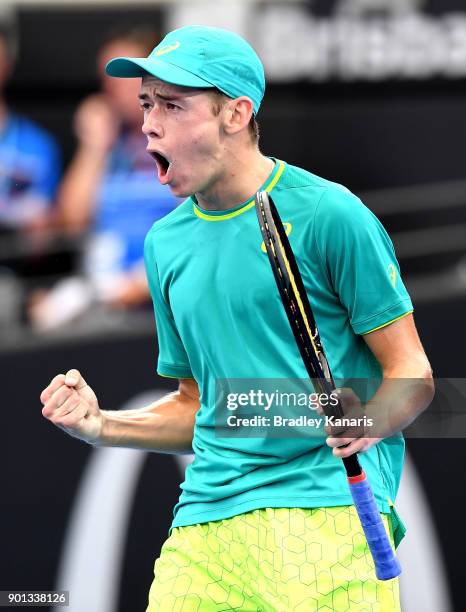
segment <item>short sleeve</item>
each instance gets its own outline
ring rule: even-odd
[[[144,249],[145,266],[155,314],[159,351],[157,371],[161,376],[180,378],[193,378],[189,360],[176,326],[171,309],[163,295],[160,285],[156,259],[153,246],[153,235],[151,231],[146,237]]]
[[[413,308],[410,298],[400,276],[400,270],[391,240],[382,225],[372,212],[355,196],[346,190],[335,187],[326,191],[321,198],[316,212],[314,229],[317,249],[334,289],[340,300],[347,310],[351,325],[356,334],[365,334],[389,324],[411,312]]]

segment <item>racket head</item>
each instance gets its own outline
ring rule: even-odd
[[[322,345],[315,320],[296,260],[278,212],[272,199],[266,191],[259,191],[255,197],[256,212],[269,261],[273,272],[283,305],[304,364],[309,375],[319,392],[330,394],[335,388],[333,380]]]

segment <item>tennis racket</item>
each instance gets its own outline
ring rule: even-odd
[[[255,201],[256,210],[263,239],[279,292],[292,330],[303,361],[317,393],[329,396],[335,391],[335,384],[324,352],[315,320],[299,270],[284,228],[272,199],[264,190],[256,194]],[[343,460],[352,497],[373,558],[377,579],[388,580],[401,574],[401,568],[393,550],[376,504],[372,489],[360,464],[356,453]],[[332,407],[332,414],[337,417],[345,416],[339,399],[337,405]]]

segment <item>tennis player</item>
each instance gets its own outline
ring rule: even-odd
[[[186,198],[183,204],[153,225],[145,244],[146,267],[154,305],[159,345],[158,374],[179,379],[179,390],[138,411],[101,411],[95,394],[76,369],[56,376],[42,394],[43,415],[72,435],[97,446],[120,446],[175,453],[194,452],[196,460],[188,467],[169,536],[155,565],[155,577],[149,595],[148,611],[261,611],[364,610],[391,611],[399,609],[398,580],[378,581],[359,521],[354,509],[340,458],[358,451],[392,541],[397,545],[405,532],[393,506],[401,474],[404,447],[401,435],[391,435],[425,409],[432,396],[431,370],[414,326],[411,301],[401,280],[391,241],[373,214],[346,188],[259,152],[256,118],[265,90],[263,65],[249,43],[229,31],[193,25],[170,32],[147,58],[115,58],[106,67],[112,77],[141,77],[140,97],[148,152],[154,159],[160,183],[169,185],[174,195]],[[220,437],[215,432],[215,416],[227,412],[226,406],[216,406],[216,381],[223,379],[300,379],[308,378],[284,311],[264,249],[252,199],[258,190],[270,191],[285,225],[308,291],[334,377],[377,379],[381,383],[374,398],[385,395],[390,378],[415,378],[421,381],[403,401],[399,416],[381,436],[337,437]]]

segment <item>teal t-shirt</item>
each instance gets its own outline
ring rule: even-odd
[[[323,437],[278,439],[269,437],[237,438],[217,436],[215,429],[216,380],[225,379],[304,379],[308,378],[284,310],[263,244],[253,200],[226,211],[203,211],[192,197],[153,225],[145,241],[146,267],[154,305],[159,345],[158,373],[163,376],[195,379],[199,385],[201,405],[196,417],[193,443],[194,461],[187,469],[179,502],[175,508],[173,526],[187,525],[225,518],[262,507],[323,507],[352,504],[342,461],[334,458]],[[361,336],[412,312],[412,304],[399,275],[399,268],[390,239],[376,217],[348,189],[278,160],[263,188],[270,192],[287,231],[313,310],[331,369],[336,379],[361,378],[381,380],[381,368]],[[390,512],[389,499],[394,499],[399,485],[404,449],[402,435],[384,440],[359,457],[370,480],[381,511]]]

